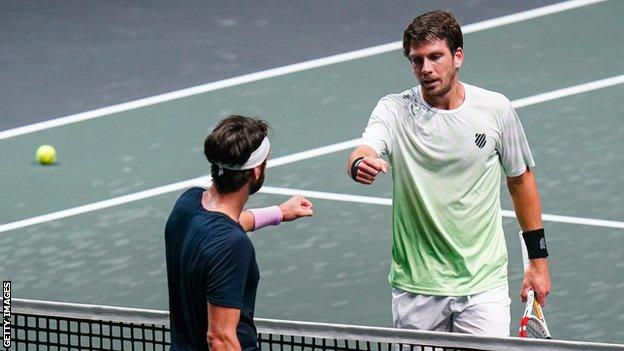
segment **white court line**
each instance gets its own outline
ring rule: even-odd
[[[529,97],[516,100],[512,103],[515,108],[518,108],[541,103],[569,96],[617,85],[624,83],[624,74],[622,75],[616,76],[592,82],[561,89]]]
[[[263,186],[259,192],[267,194],[282,195],[290,196],[299,194],[311,199],[318,199],[358,203],[391,206],[393,199],[367,196],[357,196],[346,194],[333,193],[313,191],[297,189]],[[546,221],[573,224],[624,229],[624,222],[596,219],[576,217],[547,214],[542,214],[542,219]],[[514,211],[502,210],[502,217],[516,218]]]
[[[130,110],[200,94],[230,87],[297,72],[385,53],[402,48],[402,41],[398,41],[381,45],[295,64],[280,67],[188,88],[150,97],[76,114],[16,128],[0,132],[0,140],[60,126],[114,114]],[[468,34],[556,13],[606,1],[607,0],[571,0],[518,13],[463,26],[462,30],[464,34]]]
[[[211,179],[210,175],[195,178],[147,190],[118,197],[68,209],[9,223],[0,225],[0,233],[22,228],[68,217],[95,211],[157,196],[195,186],[209,186]],[[345,142],[338,143],[331,145],[317,148],[269,160],[267,164],[269,168],[302,160],[317,157],[357,146],[359,139],[355,139]]]
[[[281,157],[274,159],[270,159],[267,164],[267,167],[273,167],[295,162],[298,161],[316,157],[357,147],[360,143],[360,138],[338,143],[301,152],[286,156]]]
[[[521,12],[514,14],[480,22],[473,24],[462,26],[462,32],[465,34],[502,26],[508,24],[519,22],[531,19],[581,7],[606,1],[608,0],[580,0],[578,1],[567,1],[534,9]]]
[[[386,198],[354,195],[323,192],[298,189],[286,188],[278,187],[264,186],[258,191],[261,193],[289,196],[300,195],[310,198],[337,201],[359,203],[366,204],[383,205],[388,206],[392,205],[392,199]]]
[[[200,177],[172,184],[122,196],[89,204],[30,218],[0,225],[0,233],[60,219],[82,214],[124,204],[156,196],[201,184],[209,181],[210,177]]]
[[[148,198],[183,189],[192,186],[205,184],[211,179],[206,176],[191,179],[115,198],[73,208],[35,217],[0,225],[0,233],[29,226],[98,210]],[[583,84],[512,101],[512,105],[517,106],[518,101],[522,102],[522,106],[527,106],[581,93],[614,85],[624,83],[624,75]],[[360,139],[356,138],[346,141],[269,160],[267,167],[273,167],[291,163],[353,148],[359,145]],[[607,80],[610,84],[599,83]]]

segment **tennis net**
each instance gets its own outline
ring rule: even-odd
[[[128,308],[17,299],[12,299],[11,328],[11,349],[18,350],[168,350],[170,345],[169,320],[167,311]],[[261,319],[256,319],[260,347],[264,351],[292,351],[307,350],[330,351],[354,351],[365,350],[384,351],[499,350],[624,350],[624,345],[547,340],[534,340],[514,338],[497,338],[462,334],[440,333],[370,327]]]

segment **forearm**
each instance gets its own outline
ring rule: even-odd
[[[523,175],[507,179],[508,187],[513,202],[516,215],[523,232],[528,232],[543,228],[541,216],[541,204],[535,179],[533,173],[528,169]],[[526,272],[521,291],[521,295],[524,300],[529,289],[535,290],[538,295],[538,299],[544,306],[546,303],[546,297],[551,287],[547,258],[532,258],[529,263],[529,267]],[[538,235],[530,233],[529,235]]]
[[[508,178],[507,183],[514,207],[515,212],[520,226],[524,232],[543,228],[541,213],[541,203],[534,175],[529,168],[525,173],[518,177]]]
[[[253,208],[242,211],[239,219],[239,223],[243,228],[247,232],[262,228],[269,225],[279,225],[283,220],[283,204],[279,206],[276,205],[262,208]]]
[[[208,346],[211,351],[237,351],[241,350],[240,342],[237,337],[236,330],[227,332],[221,331],[215,331],[209,330],[207,337]]]
[[[239,351],[241,348],[236,331],[240,318],[240,309],[228,307],[224,307],[208,303],[207,308],[208,315],[206,336],[207,342],[211,351]]]
[[[277,205],[261,208],[250,209],[242,211],[239,217],[239,223],[243,228],[247,232],[259,229],[268,226],[278,225],[284,221],[292,221],[302,217],[308,217],[313,215],[313,204],[307,199],[300,195],[294,195],[286,201],[277,206]]]

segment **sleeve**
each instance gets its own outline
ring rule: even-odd
[[[219,247],[219,250],[214,250],[210,265],[206,287],[207,302],[224,307],[230,307],[242,309],[243,305],[243,297],[249,271],[254,255],[253,247],[250,241],[246,238],[236,234],[233,239],[228,240]]]
[[[531,168],[536,166],[526,138],[521,122],[515,110],[509,102],[508,108],[502,117],[502,124],[501,143],[498,151],[503,169],[508,177],[515,177],[524,173],[527,166]]]
[[[379,156],[386,155],[390,155],[392,152],[391,147],[393,143],[394,133],[396,122],[395,115],[391,110],[391,106],[390,101],[382,98],[378,103],[371,114],[371,116],[365,129],[362,135],[362,144],[371,147]]]

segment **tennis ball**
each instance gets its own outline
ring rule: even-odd
[[[36,161],[44,165],[48,165],[54,163],[56,159],[56,150],[50,145],[42,145],[37,149],[36,154]]]

